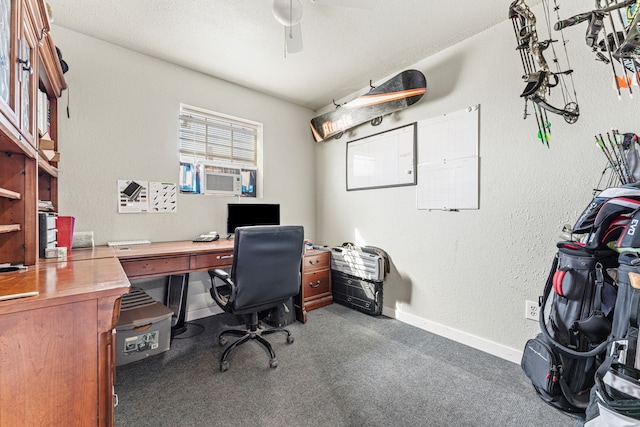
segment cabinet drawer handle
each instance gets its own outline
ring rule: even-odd
[[[312,260],[314,259],[310,259],[309,262],[311,265],[320,263],[320,260],[318,259]]]
[[[233,255],[228,255],[224,256],[217,256],[217,259],[228,259],[233,258]]]
[[[321,283],[319,279],[316,283],[317,284],[313,284],[311,281],[309,284],[310,287],[313,288],[317,288],[319,287]]]

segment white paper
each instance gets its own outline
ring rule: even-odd
[[[172,213],[177,212],[177,187],[176,183],[150,182],[149,185],[149,209],[151,213]]]
[[[148,212],[149,208],[148,197],[148,181],[133,180],[118,180],[118,187],[117,191],[118,195],[118,213],[137,213]],[[122,193],[132,181],[134,181],[142,187],[140,192],[133,200]]]

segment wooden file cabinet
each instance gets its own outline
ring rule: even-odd
[[[331,286],[331,273],[330,269],[331,263],[331,253],[327,250],[313,250],[305,253],[303,256],[301,272],[302,279],[301,290],[295,301],[296,315],[297,320],[306,323],[307,317],[306,312],[331,304],[333,300]]]

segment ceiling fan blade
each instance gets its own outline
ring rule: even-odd
[[[316,4],[330,6],[338,6],[354,8],[363,9],[374,9],[376,6],[377,0],[311,0],[311,2]]]
[[[293,26],[284,26],[285,37],[286,43],[286,52],[291,54],[294,53],[298,53],[303,50],[303,46],[301,24],[299,23]]]

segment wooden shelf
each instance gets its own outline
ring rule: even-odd
[[[0,187],[0,197],[3,197],[9,199],[21,200],[21,195],[20,193],[5,189]]]
[[[50,164],[48,161],[39,156],[38,161],[38,166],[39,170],[43,171],[52,177],[58,177],[58,169]]]
[[[20,224],[9,224],[7,225],[0,225],[0,234],[3,233],[8,233],[18,231],[20,231],[21,227]]]
[[[18,0],[5,3],[4,9],[8,9],[7,19],[0,31],[0,39],[5,40],[9,48],[5,60],[0,63],[4,85],[9,88],[9,96],[0,98],[0,263],[23,264],[28,266],[37,265],[39,258],[38,208],[40,204],[38,199],[50,201],[54,212],[58,202],[59,157],[45,151],[41,153],[38,147],[40,143],[37,125],[38,110],[48,112],[48,139],[56,142],[47,145],[43,138],[42,149],[57,151],[57,114],[58,99],[66,85],[55,45],[51,37],[44,0]],[[32,65],[29,73],[17,66],[19,57]],[[40,90],[47,96],[47,102],[38,102]]]

